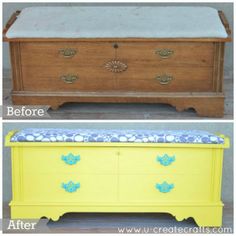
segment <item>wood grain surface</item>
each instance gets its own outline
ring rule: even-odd
[[[115,39],[59,39],[13,39],[10,44],[13,84],[12,100],[14,104],[23,105],[32,104],[40,104],[49,105],[54,109],[67,102],[108,102],[114,103],[123,102],[128,103],[132,102],[143,103],[167,103],[175,106],[178,111],[190,108],[197,110],[198,114],[204,116],[220,117],[224,115],[223,80],[224,56],[225,41],[230,40],[230,30],[225,17],[221,11],[219,14],[223,24],[229,35],[228,39],[208,39],[204,38],[198,39],[144,39],[121,38]],[[107,63],[116,60],[127,66],[126,70],[119,73],[110,72],[106,67]],[[69,48],[76,51],[75,55],[69,58],[62,55],[61,51]],[[60,78],[67,75],[77,76],[78,79],[68,84]],[[157,77],[164,75],[170,76],[172,80],[167,84],[161,84]],[[171,50],[171,54],[164,58],[157,52],[161,50]],[[14,21],[16,15],[11,18],[4,31],[6,31]],[[182,97],[181,92],[187,93]]]
[[[75,103],[67,102],[57,110],[49,110],[49,113],[52,119],[72,119],[99,119],[97,120],[106,119],[116,120],[123,119],[135,119],[133,120],[142,119],[160,119],[164,120],[169,119],[179,119],[183,120],[190,119],[198,120],[213,119],[217,119],[214,117],[198,117],[194,109],[188,109],[184,111],[180,112],[176,112],[176,109],[170,105],[166,103],[154,103],[156,104],[148,103],[82,103]],[[223,119],[233,119],[233,82],[232,78],[227,77],[224,81],[225,92],[224,113]],[[3,79],[3,101],[4,105],[12,105],[11,95],[12,81],[9,77],[9,72],[4,72],[5,77]]]

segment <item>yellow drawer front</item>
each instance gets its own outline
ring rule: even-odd
[[[70,173],[75,172],[81,174],[113,174],[117,173],[117,163],[118,159],[116,155],[117,151],[113,148],[108,148],[80,147],[57,147],[53,148],[47,147],[41,147],[33,148],[35,147],[26,148],[22,151],[24,171],[35,173]]]
[[[118,178],[114,175],[89,175],[63,174],[58,173],[57,175],[46,175],[40,174],[36,175],[29,174],[25,174],[24,177],[23,195],[24,201],[35,202],[94,202],[92,203],[101,202],[113,202],[117,200],[117,182]]]
[[[205,202],[210,201],[211,185],[211,180],[210,175],[150,175],[121,175],[119,178],[119,185],[120,189],[119,196],[120,201],[125,202],[134,203],[141,202],[145,203],[156,202],[164,202],[168,203],[181,202]],[[158,189],[159,186],[161,190]]]
[[[194,173],[203,174],[211,172],[212,162],[212,150],[208,149],[204,149],[184,148],[186,149],[178,148],[138,148],[134,149],[128,148],[120,148],[119,165],[119,172],[122,174],[149,174],[172,173]]]

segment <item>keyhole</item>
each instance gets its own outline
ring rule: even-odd
[[[113,44],[113,47],[116,49],[119,47],[117,43]]]

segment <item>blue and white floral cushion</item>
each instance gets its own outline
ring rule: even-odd
[[[25,129],[14,134],[11,138],[11,142],[125,142],[148,143],[191,143],[214,144],[224,144],[224,139],[220,137],[205,131],[193,130],[111,130],[89,129],[45,129]]]

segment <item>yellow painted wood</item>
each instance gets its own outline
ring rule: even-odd
[[[7,135],[5,145],[11,147],[12,152],[12,187],[13,197],[11,203],[11,218],[32,218],[37,219],[44,216],[56,220],[66,212],[166,212],[172,214],[178,221],[192,216],[199,226],[221,226],[222,220],[221,183],[222,179],[223,149],[229,147],[229,139],[225,137],[225,144],[191,144],[119,143],[37,143],[23,142],[11,143],[10,139],[15,130]],[[65,155],[69,153],[80,155],[81,159],[74,165],[65,164],[61,159],[61,155]],[[168,166],[164,166],[157,162],[156,157],[163,154],[175,155],[175,161]],[[169,193],[162,193],[155,187],[155,183],[162,183],[165,181],[175,186]],[[80,188],[71,193],[67,192],[60,185],[70,181],[81,184]]]
[[[108,202],[113,202],[117,201],[117,182],[118,180],[116,175],[89,175],[77,174],[73,173],[69,175],[60,173],[56,174],[38,174],[34,175],[31,171],[31,173],[24,173],[24,184],[23,188],[24,196],[24,201],[37,202],[65,202],[63,203],[72,202],[91,202],[95,203]],[[80,187],[74,192],[68,192],[61,187],[62,183],[67,183],[72,180],[75,183],[79,183]]]
[[[202,175],[191,174],[187,175],[182,174],[150,175],[119,175],[119,197],[120,201],[133,203],[134,202],[152,202],[157,203],[164,202],[168,203],[179,202],[179,203],[184,202],[209,202],[211,194],[211,182],[210,173]],[[165,181],[169,184],[174,184],[174,188],[170,190],[170,192],[165,193],[161,192],[155,187],[156,183],[162,183]]]
[[[119,174],[156,174],[161,173],[165,174],[168,173],[172,174],[179,173],[186,174],[184,173],[201,174],[207,174],[211,171],[212,161],[212,149],[208,149],[192,148],[191,149],[185,148],[156,148],[138,148],[120,148],[119,167]],[[163,166],[157,159],[158,156],[162,157],[164,154],[175,157],[175,160],[171,164],[167,166]]]
[[[116,155],[119,149],[110,147],[94,147],[90,148],[86,147],[59,147],[55,148],[51,147],[30,147],[22,149],[22,155],[24,166],[24,171],[28,172],[39,173],[73,173],[75,172],[79,174],[117,174],[118,162]],[[62,155],[67,155],[71,153],[74,155],[80,155],[80,160],[76,164],[70,165],[67,164],[61,159]],[[39,168],[39,166],[42,167],[44,168]]]
[[[43,204],[33,205],[22,205],[11,203],[11,219],[38,219],[44,216],[51,219],[55,221],[59,219],[59,217],[68,212],[110,212],[114,213],[119,212],[144,212],[153,213],[157,212],[168,213],[172,214],[176,219],[176,220],[181,221],[190,217],[193,217],[196,223],[200,226],[208,226],[220,227],[222,224],[222,204],[220,203],[212,205],[198,205],[196,204],[192,205],[184,204],[186,205],[170,204],[166,205],[162,204],[158,205],[143,205],[139,204],[133,205],[120,205],[116,204],[110,205],[98,205],[94,206],[89,204],[85,205],[80,204],[80,205],[71,204],[63,205],[64,204],[56,205],[52,205],[54,204],[44,206]]]
[[[22,193],[22,156],[20,151],[23,150],[19,147],[14,147],[16,148],[12,148],[11,153],[12,159],[11,157],[12,171],[12,197],[14,201],[21,201],[23,200]]]

